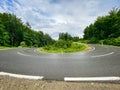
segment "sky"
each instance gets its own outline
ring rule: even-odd
[[[1,13],[5,12],[14,14],[19,18],[21,18],[24,23],[27,22],[29,22],[32,28],[33,29],[37,31],[43,31],[44,33],[48,33],[52,38],[57,39],[60,32],[67,32],[73,36],[76,36],[83,37],[83,32],[86,26],[90,25],[92,23],[96,20],[98,16],[102,16],[107,15],[109,11],[116,7],[119,8],[120,8],[120,0],[0,0],[0,11]]]

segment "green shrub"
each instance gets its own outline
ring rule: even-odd
[[[70,41],[58,40],[54,45],[54,47],[60,48],[64,48],[65,49],[71,46],[72,42]]]
[[[88,43],[90,43],[95,44],[99,42],[100,41],[96,38],[92,38]]]
[[[54,53],[62,53],[75,52],[81,51],[87,48],[86,47],[86,46],[82,44],[76,43],[66,42],[60,41],[56,43],[54,44],[56,45],[51,45],[43,47],[42,51]],[[60,44],[61,46],[59,46]],[[63,43],[60,43],[61,42]],[[62,46],[62,45],[63,45],[64,46]],[[67,45],[68,45],[68,46],[67,47]]]
[[[27,46],[25,42],[26,41],[22,41],[21,43],[20,41],[20,46],[22,47],[26,47]]]
[[[120,46],[120,37],[114,39],[114,44],[112,45],[119,46]]]

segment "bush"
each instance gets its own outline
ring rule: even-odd
[[[43,47],[43,49],[48,50],[50,49],[50,46],[47,46]]]
[[[26,41],[22,41],[21,43],[20,41],[20,46],[22,47],[26,47],[27,46],[25,42]]]
[[[82,44],[77,43],[73,43],[69,41],[69,42],[66,41],[64,42],[60,40],[61,41],[56,42],[55,45],[51,45],[43,47],[42,51],[56,53],[62,53],[75,52],[81,51],[87,48],[86,47],[86,46]],[[59,46],[60,44],[61,46]],[[63,45],[64,46],[62,46],[62,45]]]
[[[38,47],[38,45],[36,44],[34,44],[34,47]]]
[[[120,46],[120,37],[114,39],[114,44],[112,45],[119,46]]]
[[[113,40],[108,39],[104,39],[106,40],[103,40],[103,44],[109,45],[113,45]]]
[[[110,45],[120,46],[120,37],[113,39],[108,39],[102,40],[103,42],[103,44]]]
[[[99,42],[100,41],[96,38],[92,38],[89,42],[90,43],[95,44]]]
[[[64,48],[65,49],[71,46],[72,42],[70,41],[58,40],[54,45],[54,47],[60,48]]]

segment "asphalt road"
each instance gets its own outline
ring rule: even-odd
[[[120,77],[120,47],[108,46],[92,45],[93,47],[93,49],[88,51],[75,53],[67,54],[49,54],[41,53],[37,52],[35,48],[31,49],[18,49],[4,50],[0,50],[0,72],[2,71],[12,73],[20,74],[40,76],[44,76],[44,80],[45,79],[63,80],[65,76],[66,77],[99,77],[116,76]]]

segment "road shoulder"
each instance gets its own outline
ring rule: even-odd
[[[9,90],[7,89],[12,90],[119,90],[120,88],[120,84],[118,83],[104,83],[88,82],[72,82],[56,81],[52,81],[38,80],[22,79],[10,77],[8,76],[0,76],[0,90]]]

